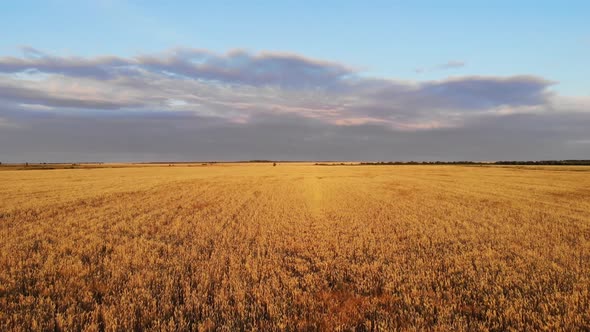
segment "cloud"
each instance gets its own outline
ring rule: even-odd
[[[26,130],[15,128],[0,128],[0,141],[13,143],[0,145],[0,157],[16,161],[70,161],[97,160],[120,161],[181,160],[240,160],[259,159],[306,160],[418,160],[561,159],[574,159],[590,154],[590,144],[570,144],[588,139],[587,129],[590,125],[590,118],[581,113],[547,114],[518,114],[505,116],[483,115],[472,119],[463,127],[407,131],[392,130],[377,123],[359,123],[352,125],[335,125],[293,115],[273,115],[245,124],[231,123],[181,112],[121,113],[110,111],[99,116],[87,114],[61,114],[54,116],[41,113],[23,115],[22,111],[1,113],[7,121],[26,124]]]
[[[506,76],[465,76],[433,81],[405,81],[365,76],[352,66],[290,54],[274,52],[253,53],[241,50],[218,54],[206,50],[179,48],[156,54],[122,57],[115,56],[71,57],[56,56],[31,48],[25,48],[23,57],[0,57],[0,117],[5,124],[0,131],[0,139],[16,143],[1,148],[0,157],[29,158],[55,152],[55,156],[74,156],[112,160],[153,158],[160,159],[252,159],[259,158],[294,159],[398,159],[394,151],[405,152],[399,156],[448,159],[437,153],[433,146],[455,151],[447,155],[469,159],[481,155],[469,144],[474,142],[497,154],[498,159],[510,159],[497,146],[512,151],[504,141],[510,137],[521,139],[523,146],[554,136],[555,142],[545,142],[547,152],[554,146],[566,146],[569,151],[587,146],[564,143],[588,138],[570,131],[567,126],[580,128],[580,123],[587,124],[590,101],[582,97],[563,97],[551,91],[555,82],[533,75]],[[463,66],[460,61],[440,65],[440,69]],[[495,137],[493,132],[502,133],[503,139]],[[552,125],[561,123],[557,133]],[[542,127],[531,129],[530,122]],[[473,157],[460,152],[469,150]],[[459,145],[458,137],[467,139]],[[525,129],[527,134],[518,134]]]
[[[0,83],[0,99],[4,99],[10,101],[20,102],[26,105],[36,105],[38,109],[43,107],[50,109],[58,107],[65,108],[113,109],[137,106],[137,104],[120,100],[110,100],[107,95],[99,95],[97,90],[95,95],[86,93],[77,87],[72,86],[67,89],[60,92],[52,93],[51,89],[45,89],[34,87],[28,87],[24,84],[21,86]]]
[[[467,64],[463,61],[451,60],[446,63],[438,65],[437,68],[440,69],[447,69],[460,68],[465,66]]]
[[[19,73],[23,72],[32,73],[37,73],[58,74],[75,77],[91,77],[97,79],[109,79],[114,77],[121,73],[128,73],[132,72],[131,68],[132,61],[125,59],[112,56],[107,56],[97,57],[89,59],[80,57],[59,57],[50,55],[30,47],[22,47],[23,58],[9,57],[0,57],[0,72],[5,73]]]
[[[439,104],[446,104],[451,107],[459,107],[467,109],[479,109],[493,107],[501,105],[521,106],[526,105],[536,105],[545,103],[550,94],[546,89],[554,83],[536,76],[489,77],[471,76],[469,77],[454,78],[441,81],[429,82],[421,85],[420,95]]]
[[[318,87],[326,88],[355,73],[353,69],[331,62],[314,60],[293,54],[273,52],[254,54],[241,50],[234,50],[224,54],[216,54],[206,50],[183,48],[174,49],[164,53],[155,55],[142,55],[131,58],[124,58],[113,56],[101,56],[90,58],[53,56],[30,47],[23,47],[23,58],[0,57],[0,73],[33,73],[56,74],[73,77],[80,77],[101,80],[112,80],[122,77],[131,77],[150,73],[179,79],[186,78],[232,84],[245,84],[257,86],[276,85],[289,88]]]
[[[461,68],[466,66],[466,62],[463,61],[453,60],[448,61],[448,62],[441,64],[428,68],[420,67],[413,70],[417,73],[423,73],[436,71],[454,69]]]
[[[23,58],[6,57],[0,58],[0,72],[6,73],[0,81],[0,98],[24,104],[81,109],[185,109],[206,116],[214,116],[240,122],[271,114],[294,114],[335,124],[346,125],[369,122],[386,124],[399,129],[424,129],[449,125],[454,115],[448,112],[480,110],[500,106],[536,105],[545,103],[551,82],[532,76],[498,77],[462,77],[439,81],[407,82],[363,77],[348,66],[332,62],[311,59],[296,55],[270,52],[254,54],[239,50],[220,55],[204,50],[180,48],[159,54],[127,58],[104,56],[90,58],[53,56],[28,47]],[[459,62],[450,62],[447,66],[456,66]]]
[[[5,119],[0,117],[0,128],[19,128],[19,126],[14,123],[11,122]]]

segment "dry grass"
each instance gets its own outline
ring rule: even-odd
[[[555,167],[513,168],[441,166],[354,166],[328,167],[292,164],[275,167],[267,165],[219,165],[203,167],[161,167],[18,171],[0,171],[0,330],[343,330],[578,330],[590,328],[590,168]]]

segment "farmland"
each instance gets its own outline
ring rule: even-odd
[[[577,330],[590,328],[590,168],[567,166],[318,166],[303,163],[271,165],[247,164],[186,165],[80,169],[0,170],[0,330],[81,330],[96,331],[135,330],[513,330]]]

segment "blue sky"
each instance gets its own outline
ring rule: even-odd
[[[50,1],[14,1],[4,4],[0,29],[3,33],[0,52],[13,55],[21,45],[30,45],[40,49],[63,54],[90,55],[107,54],[130,55],[146,52],[155,52],[172,47],[189,45],[221,52],[236,48],[242,48],[254,51],[265,50],[286,51],[350,64],[364,68],[368,74],[405,79],[428,79],[467,74],[490,75],[534,74],[558,81],[557,90],[566,94],[590,94],[590,85],[586,82],[590,74],[590,24],[588,20],[590,1],[376,1],[367,2],[325,1],[320,2],[292,1],[144,1]],[[432,67],[449,61],[464,61],[466,66],[451,73],[440,71],[416,74],[415,69]]]
[[[389,126],[396,132],[429,128],[433,131],[451,128],[470,129],[468,123],[490,123],[473,117],[476,112],[515,116],[522,114],[570,119],[562,112],[575,112],[572,118],[586,120],[587,101],[590,96],[590,24],[588,20],[590,1],[383,1],[360,2],[326,1],[319,2],[297,1],[102,1],[28,0],[4,3],[0,18],[0,69],[5,66],[0,82],[4,79],[4,114],[0,114],[0,130],[30,127],[19,123],[34,111],[52,112],[59,117],[75,114],[109,117],[100,100],[126,99],[121,105],[107,107],[120,110],[117,115],[177,111],[185,105],[185,114],[220,118],[245,125],[262,119],[258,110],[241,111],[249,105],[264,108],[265,98],[243,100],[244,94],[259,94],[272,90],[275,108],[264,112],[275,117],[298,116],[304,120],[317,119],[324,125],[353,127],[367,124]],[[121,62],[146,76],[144,82],[166,84],[166,91],[177,91],[151,103],[141,103],[128,96],[140,94],[135,90],[126,90],[120,96],[113,93],[130,87],[121,85],[121,78],[130,79],[119,68]],[[587,151],[586,137],[570,137],[562,142],[570,157]],[[190,84],[202,84],[191,88],[186,81],[170,82],[167,73],[191,76]],[[206,61],[207,67],[188,73],[182,70],[196,61]],[[326,106],[335,86],[340,90],[338,105]],[[32,71],[38,76],[30,81],[14,79]],[[117,63],[104,64],[97,56],[117,57]],[[310,92],[310,86],[322,92],[313,105],[302,101],[314,99],[320,92]],[[415,154],[427,159],[439,157],[427,151]],[[198,89],[199,102],[184,97]],[[181,152],[175,158],[197,158],[201,156]],[[341,115],[313,113],[325,108]],[[354,152],[335,156],[342,159],[355,158]],[[510,95],[511,91],[522,92],[522,100]],[[415,103],[422,98],[433,98],[431,103]],[[547,151],[530,156],[551,156],[553,151]],[[34,52],[40,60],[26,63]],[[90,77],[87,73],[101,71],[101,77]],[[234,154],[208,156],[232,159]],[[405,114],[409,108],[419,109],[414,115]],[[23,55],[23,47],[36,50]],[[354,94],[356,105],[346,97]],[[61,62],[58,69],[54,68],[56,58]],[[85,73],[79,72],[81,58]],[[547,113],[558,108],[562,114]],[[322,128],[319,137],[331,129]],[[315,71],[312,77],[301,72]],[[22,158],[7,152],[7,157]],[[471,156],[458,153],[457,158]],[[138,59],[143,56],[160,59]]]

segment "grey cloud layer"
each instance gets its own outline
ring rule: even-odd
[[[292,54],[237,51],[219,54],[197,49],[175,49],[163,53],[126,58],[113,56],[89,57],[67,57],[51,55],[31,48],[25,48],[23,57],[0,57],[0,139],[14,143],[0,145],[0,157],[26,158],[52,151],[61,156],[71,155],[107,159],[126,159],[143,159],[136,156],[157,159],[237,159],[260,158],[295,159],[403,159],[423,159],[482,158],[488,150],[500,157],[517,159],[511,154],[520,146],[532,155],[544,155],[558,150],[562,153],[588,152],[588,138],[584,133],[589,123],[586,98],[569,104],[549,89],[555,83],[536,75],[503,77],[469,76],[433,81],[410,82],[367,77],[352,67],[333,62],[315,60]],[[458,67],[465,63],[449,62],[443,66]],[[439,148],[450,152],[445,158],[437,152]],[[542,147],[530,147],[534,142],[544,142]],[[517,140],[510,149],[509,139]],[[502,133],[499,140],[494,133]]]
[[[336,126],[296,116],[272,116],[246,125],[225,123],[209,118],[162,113],[148,116],[139,114],[88,116],[66,114],[52,116],[42,113],[28,114],[25,127],[0,127],[0,142],[12,142],[0,144],[0,160],[23,161],[124,161],[177,160],[241,160],[258,159],[305,160],[477,160],[552,159],[556,158],[573,159],[588,156],[590,152],[587,130],[590,126],[590,118],[579,113],[553,114],[517,114],[477,120],[468,126],[417,131],[393,131],[377,124],[366,124],[351,126]],[[19,116],[0,111],[0,118],[19,123],[22,119],[22,110]]]
[[[73,57],[58,57],[27,47],[23,58],[9,57],[0,57],[0,72],[5,73],[36,72],[102,80],[113,79],[124,76],[135,76],[149,72],[171,77],[215,81],[233,84],[264,85],[276,85],[289,88],[296,87],[327,87],[354,73],[352,69],[336,63],[314,60],[291,54],[265,53],[255,55],[239,50],[229,52],[223,55],[215,54],[206,50],[190,49],[177,49],[156,55],[143,55],[132,58],[124,58],[112,56],[103,56],[91,58]]]

